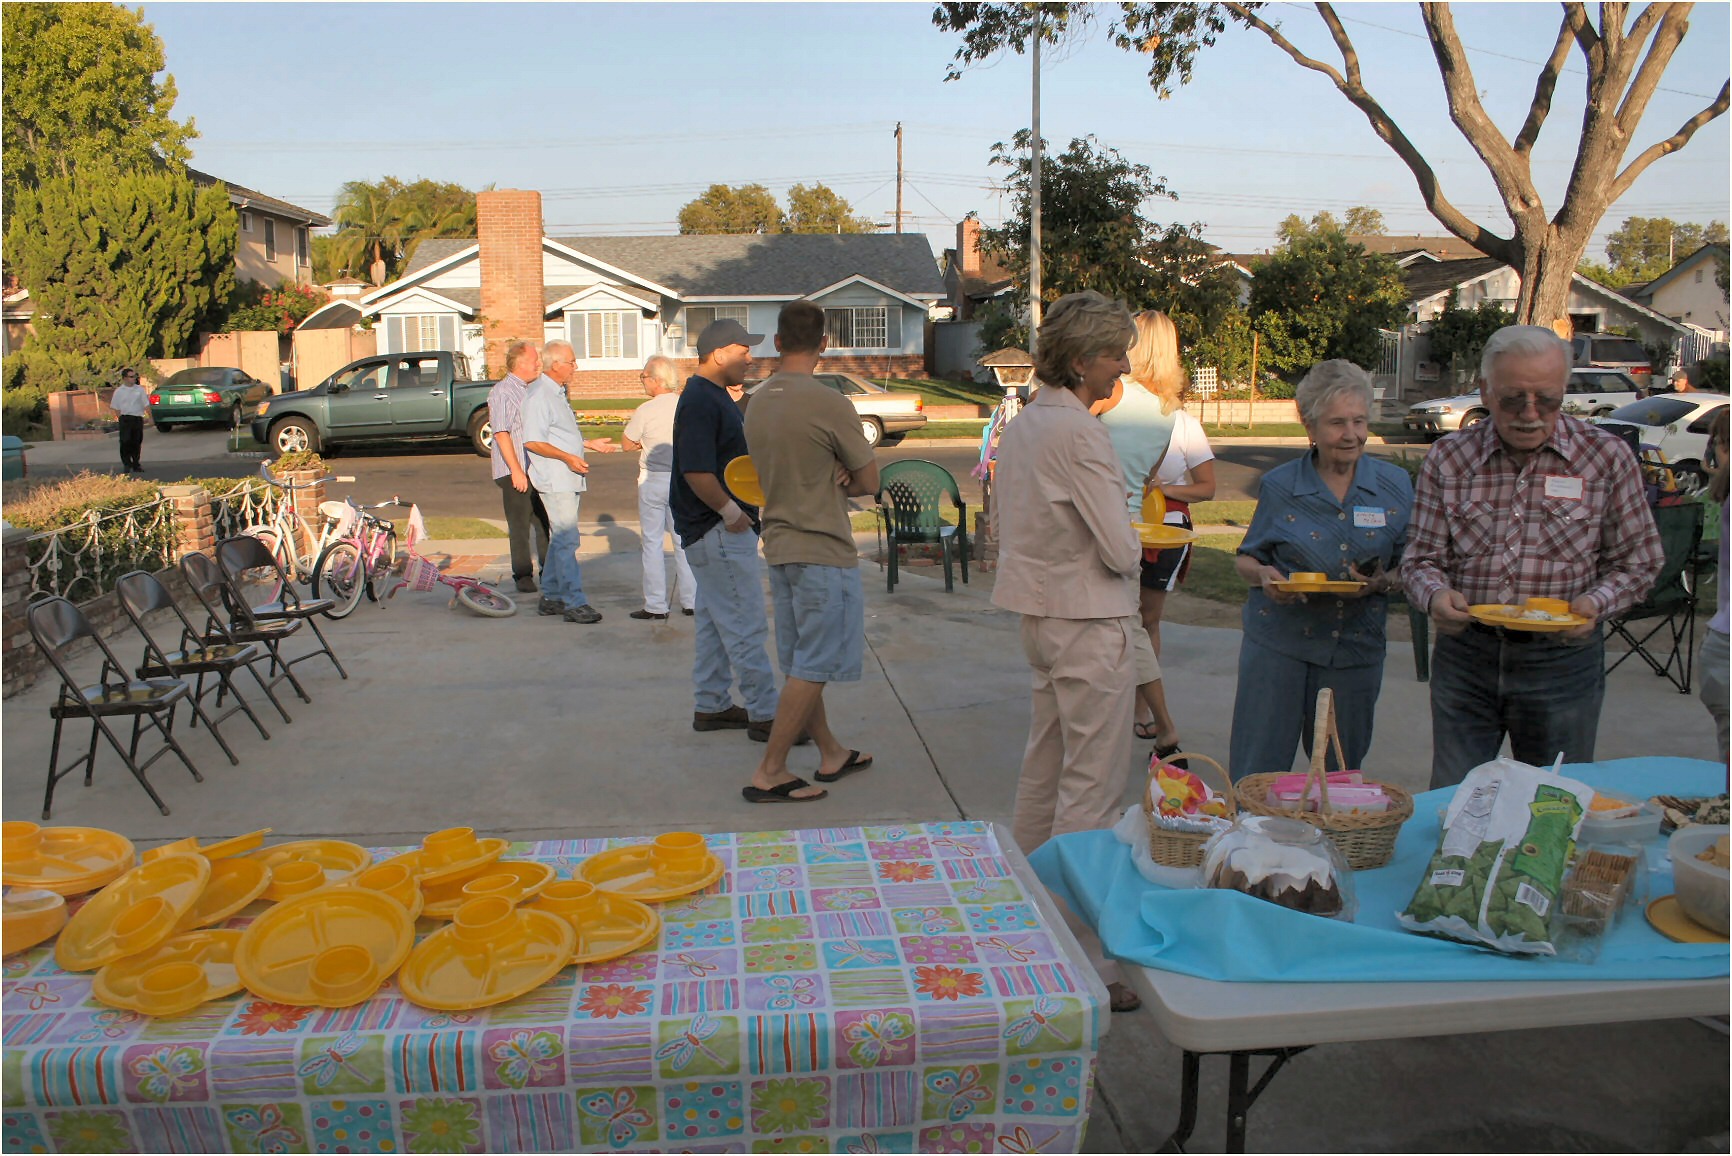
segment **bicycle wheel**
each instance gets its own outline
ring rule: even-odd
[[[386,535],[382,548],[368,569],[366,592],[370,601],[378,602],[384,597],[389,581],[396,573],[398,560],[398,546],[396,534],[392,531]]]
[[[321,589],[333,602],[333,606],[324,612],[328,618],[343,619],[357,607],[368,577],[365,561],[359,549],[351,540],[341,540],[331,544],[321,553],[314,566],[311,592],[314,599],[321,598]]]
[[[276,562],[282,576],[292,575],[291,565],[280,535],[273,526],[257,525],[242,530],[242,535],[254,537],[264,543]],[[262,594],[261,603],[275,603],[281,601],[283,594],[283,577],[274,576],[256,587]]]
[[[456,600],[475,613],[488,617],[500,618],[514,616],[517,608],[515,602],[508,596],[489,587],[477,585],[460,587],[456,594]]]

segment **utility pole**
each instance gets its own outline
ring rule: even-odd
[[[1029,279],[1030,307],[1030,350],[1033,354],[1034,334],[1042,322],[1041,276],[1041,167],[1040,90],[1041,11],[1037,2],[1034,8],[1034,28],[1032,52],[1032,140],[1030,186],[1030,225],[1031,229]]]
[[[896,188],[895,233],[900,234],[902,230],[903,212],[903,130],[901,122],[897,122],[895,130],[897,167]]]

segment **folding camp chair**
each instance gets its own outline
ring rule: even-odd
[[[1661,505],[1652,510],[1664,551],[1664,564],[1652,590],[1644,601],[1608,623],[1609,633],[1626,641],[1630,648],[1607,666],[1608,675],[1633,655],[1639,655],[1655,674],[1667,678],[1682,694],[1690,694],[1695,642],[1694,633],[1697,599],[1697,559],[1704,523],[1704,509],[1698,501],[1672,505]],[[1648,626],[1638,638],[1634,631]]]
[[[268,678],[264,683],[269,694],[278,683],[287,680],[301,701],[310,703],[311,699],[279,651],[283,641],[297,632],[302,624],[299,620],[281,619],[265,622],[256,622],[237,616],[231,609],[232,596],[228,585],[215,564],[208,556],[197,552],[185,554],[180,561],[180,569],[191,591],[206,613],[207,621],[200,637],[203,642],[230,644],[257,643],[263,646],[269,658]],[[287,718],[279,702],[278,709]]]
[[[290,660],[286,665],[293,665],[321,655],[328,657],[345,681],[348,676],[315,619],[336,605],[331,599],[301,597],[265,543],[256,537],[243,535],[219,541],[216,548],[217,563],[228,583],[231,609],[238,620],[244,619],[249,625],[286,620],[304,622],[318,640],[320,648]],[[246,584],[252,574],[262,574],[275,580],[281,590],[280,601],[250,606],[245,599]]]
[[[968,555],[967,508],[954,477],[942,466],[926,460],[912,459],[887,463],[881,470],[878,495],[880,527],[888,541],[887,589],[893,592],[899,577],[899,545],[915,543],[937,543],[943,563],[946,592],[954,591],[951,555],[953,546],[960,561],[962,582],[968,584]],[[958,515],[957,525],[943,523],[940,502],[947,495]]]
[[[61,677],[62,686],[49,714],[55,721],[42,818],[49,820],[56,782],[83,765],[85,786],[91,786],[99,736],[106,739],[164,816],[171,812],[147,778],[146,771],[171,749],[198,782],[204,779],[172,734],[175,707],[190,694],[187,685],[178,679],[133,679],[103,639],[96,634],[80,609],[64,597],[48,597],[32,603],[25,609],[28,629],[49,663]],[[64,723],[73,718],[89,718],[92,724],[87,752],[63,768],[58,765]],[[88,639],[103,657],[97,683],[84,683],[75,677],[68,664],[67,650],[82,639]],[[144,722],[148,721],[163,738],[163,746],[142,762],[137,757]],[[123,744],[108,720],[130,717],[132,721],[131,741]]]

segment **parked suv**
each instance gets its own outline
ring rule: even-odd
[[[1563,409],[1579,417],[1603,415],[1640,398],[1642,388],[1627,371],[1595,368],[1571,370]],[[1428,440],[1435,440],[1444,434],[1474,425],[1489,416],[1478,391],[1454,396],[1423,401],[1411,406],[1403,422],[1404,428],[1427,436]]]
[[[1653,389],[1653,369],[1647,352],[1639,341],[1626,337],[1598,334],[1580,334],[1570,340],[1573,367],[1619,368],[1629,374],[1643,392]]]

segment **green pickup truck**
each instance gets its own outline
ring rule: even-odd
[[[315,387],[271,397],[261,403],[251,423],[253,437],[279,454],[303,451],[326,452],[348,442],[467,438],[477,453],[487,457],[492,444],[486,401],[493,382],[471,379],[467,356],[446,350],[367,357],[348,364]]]

